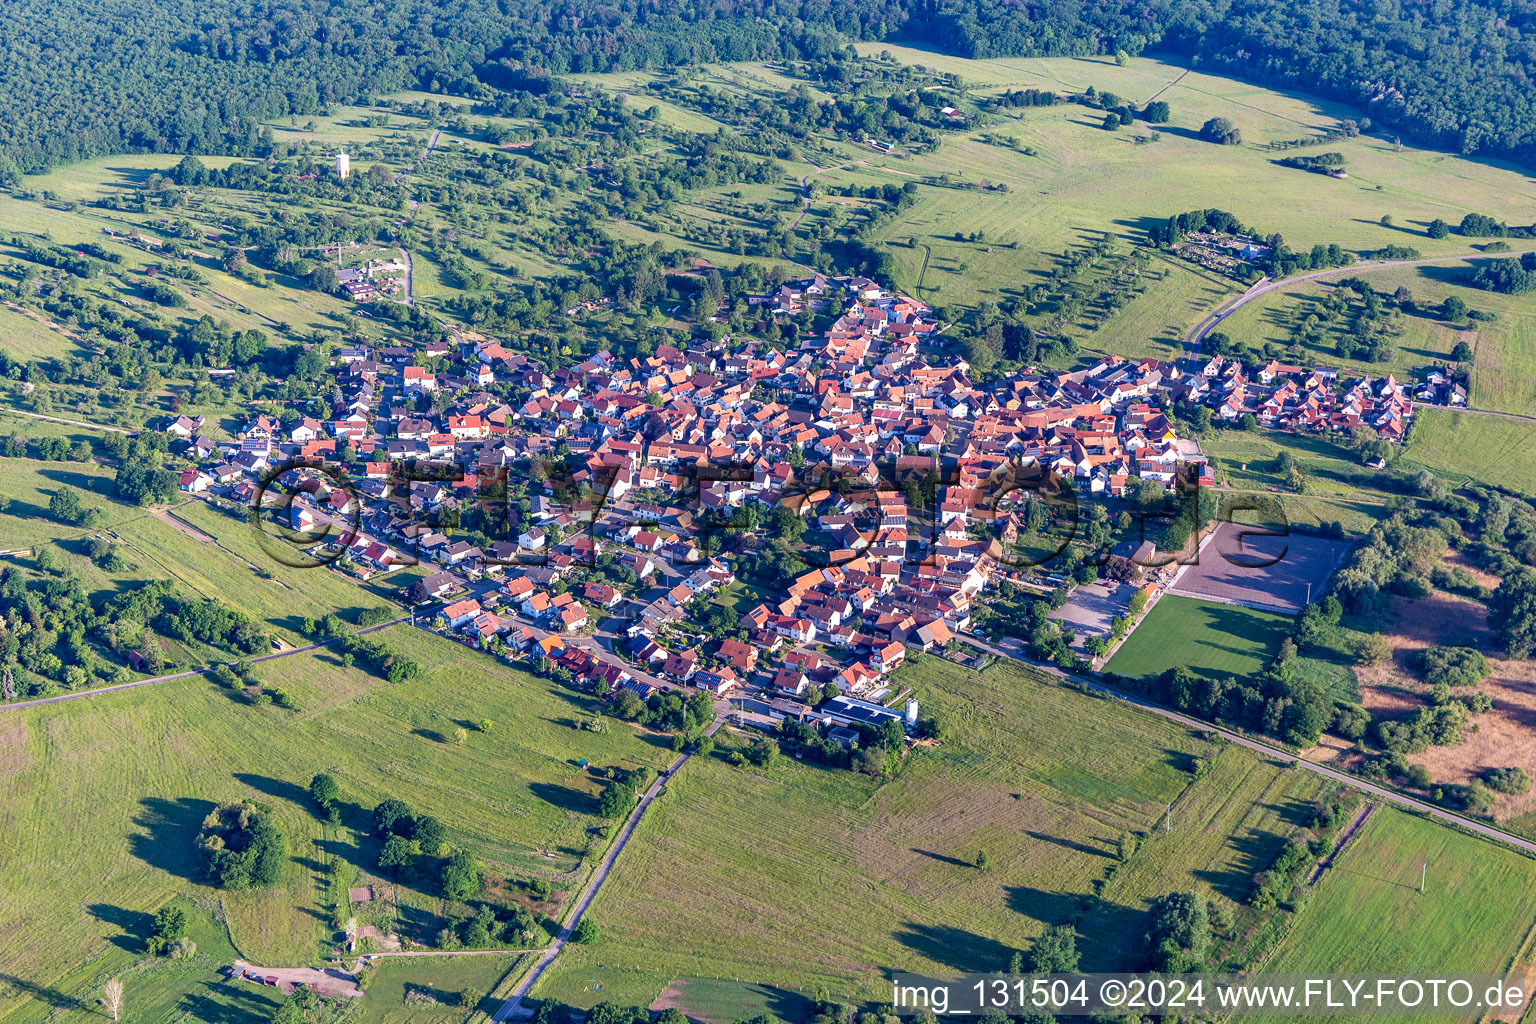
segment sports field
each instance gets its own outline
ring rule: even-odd
[[[1154,676],[1175,667],[1185,666],[1198,676],[1211,679],[1257,675],[1273,657],[1282,639],[1288,634],[1291,620],[1287,616],[1214,601],[1164,594],[1105,666],[1107,672],[1129,677]]]
[[[1347,543],[1300,532],[1284,532],[1278,527],[1231,522],[1220,524],[1200,550],[1198,562],[1184,568],[1168,592],[1180,596],[1234,601],[1279,612],[1296,613],[1313,598],[1325,594],[1329,577],[1348,549]]]

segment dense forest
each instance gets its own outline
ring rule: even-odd
[[[1362,106],[1376,125],[1455,152],[1512,156],[1529,162],[1536,156],[1536,4],[1529,0],[1449,0],[1443,3],[1384,4],[1366,0],[1153,0],[1136,6],[1101,0],[1064,4],[1000,0],[918,0],[902,33],[969,57],[1083,55],[1115,51],[1171,53],[1206,71],[1227,74],[1268,86],[1299,89]]]
[[[1460,0],[1408,7],[1357,0],[1153,0],[1135,7],[1103,0],[1047,4],[1017,0],[620,0],[535,4],[522,0],[399,0],[390,4],[310,0],[101,0],[9,0],[0,58],[0,185],[59,162],[131,150],[264,155],[263,119],[313,113],[408,86],[485,97],[489,87],[539,92],[557,75],[737,59],[819,59],[850,39],[914,40],[973,57],[1169,51],[1202,67],[1270,85],[1304,88],[1364,106],[1377,126],[1462,152],[1536,159],[1536,0]]]

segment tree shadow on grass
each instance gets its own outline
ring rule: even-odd
[[[80,1000],[58,989],[49,987],[6,973],[0,973],[0,985],[6,986],[27,997],[42,1000],[56,1010],[65,1010],[88,1009],[87,1005]]]
[[[142,809],[133,822],[143,830],[129,837],[130,852],[150,866],[187,880],[202,881],[205,873],[203,864],[196,847],[196,839],[204,819],[217,806],[211,801],[193,798],[168,799],[149,796],[140,801]]]
[[[397,922],[399,931],[405,936],[424,943],[434,940],[440,930],[450,924],[448,919],[426,908],[402,903],[398,908]]]
[[[143,954],[146,950],[146,943],[153,930],[154,916],[146,912],[99,903],[87,905],[86,909],[95,919],[122,929],[122,934],[111,937],[108,941],[133,954]]]
[[[920,955],[956,971],[967,972],[998,971],[1006,967],[1014,951],[1011,947],[988,937],[950,926],[912,922],[908,921],[895,936],[903,945]]]
[[[770,1013],[780,1020],[794,1024],[810,1020],[816,1014],[816,1006],[813,1001],[801,993],[786,989],[763,985],[752,985],[751,990],[768,995],[767,1006]]]
[[[284,800],[310,810],[314,806],[307,789],[291,782],[253,773],[237,772],[232,774],[236,780],[268,796]]]
[[[204,1024],[249,1024],[253,1021],[272,1019],[281,1005],[281,998],[275,990],[259,988],[250,983],[230,981],[217,987],[218,997],[200,993],[189,993],[178,1002],[178,1009],[185,1015]]]
[[[1097,857],[1111,858],[1111,854],[1102,849],[1093,847],[1083,843],[1046,833],[1026,830],[1025,834],[1034,839],[1067,849]]]
[[[536,782],[529,785],[530,792],[536,797],[561,809],[587,815],[597,815],[598,800],[592,795],[572,787],[556,785],[550,783]]]
[[[1244,835],[1229,836],[1224,845],[1237,852],[1231,864],[1222,869],[1194,870],[1193,875],[1227,898],[1240,903],[1244,902],[1251,893],[1254,876],[1268,868],[1283,844],[1283,837],[1268,831],[1254,830]]]
[[[916,848],[912,848],[912,852],[917,853],[925,857],[951,865],[964,868],[975,868],[973,863],[951,856],[938,853],[933,851]]]
[[[1105,971],[1126,969],[1128,950],[1135,945],[1141,931],[1144,926],[1142,916],[1133,908],[1088,894],[1044,890],[1025,886],[1007,888],[1007,904],[1010,909],[1045,926],[1070,925],[1077,930],[1083,971]]]
[[[377,872],[377,856],[378,844],[369,843],[366,849],[363,845],[355,845],[334,839],[320,839],[315,842],[316,848],[329,855],[342,860],[365,872]]]

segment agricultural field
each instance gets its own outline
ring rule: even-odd
[[[1160,598],[1105,666],[1106,672],[1129,677],[1153,676],[1182,665],[1203,679],[1255,676],[1269,663],[1292,625],[1289,616],[1195,598],[1167,595]]]
[[[1243,909],[1252,890],[1254,875],[1269,868],[1291,834],[1307,824],[1313,803],[1325,795],[1331,785],[1313,773],[1293,769],[1230,746],[1216,754],[1205,775],[1195,781],[1167,810],[1167,832],[1156,826],[1130,863],[1101,893],[1101,900],[1078,927],[1086,933],[1114,925],[1113,917],[1123,903],[1145,910],[1149,898],[1166,879],[1194,879],[1194,888],[1232,905],[1237,927],[1217,938],[1221,952],[1240,955],[1246,951],[1247,933],[1265,917]]]
[[[465,1018],[468,1014],[493,1012],[501,1003],[489,995],[508,974],[526,968],[529,957],[513,955],[488,955],[470,957],[386,958],[376,961],[375,972],[355,1018],[358,1024],[431,1024],[448,1019]],[[466,994],[479,997],[469,1007],[462,1002]]]
[[[1424,977],[1451,964],[1466,973],[1502,974],[1536,922],[1536,860],[1392,808],[1379,808],[1319,883],[1316,894],[1263,969],[1273,972],[1340,972]],[[1427,880],[1424,893],[1419,892],[1421,877]]]
[[[1435,409],[1421,409],[1415,414],[1421,420],[1412,443],[1407,447],[1397,465],[1410,470],[1425,468],[1455,485],[1471,480],[1486,482],[1522,493],[1531,493],[1536,479],[1536,420]]]
[[[1071,105],[1015,110],[932,153],[885,164],[892,170],[932,183],[945,174],[949,184],[923,189],[923,201],[882,229],[882,239],[916,239],[916,251],[892,246],[903,288],[916,288],[926,245],[933,249],[929,267],[945,267],[934,302],[968,304],[1007,295],[1007,283],[1042,265],[1041,254],[1056,254],[1100,231],[1111,231],[1128,241],[1138,241],[1142,230],[1176,212],[1209,207],[1226,209],[1266,231],[1278,231],[1295,250],[1330,241],[1364,251],[1393,244],[1417,247],[1427,256],[1469,253],[1464,238],[1429,239],[1422,231],[1436,217],[1455,223],[1466,211],[1498,208],[1517,222],[1536,194],[1523,172],[1493,163],[1475,163],[1365,135],[1328,145],[1346,154],[1351,176],[1341,181],[1280,167],[1263,144],[1306,136],[1358,113],[1305,97],[1269,91],[1147,59],[1134,59],[1123,69],[1107,58],[966,60],[881,44],[861,44],[866,55],[889,49],[900,60],[960,75],[972,88],[1097,88],[1143,103],[1155,94],[1172,106],[1171,124],[1104,131],[1094,110]],[[1240,146],[1212,146],[1194,137],[1201,123],[1217,115],[1238,123],[1245,141]],[[1134,135],[1160,135],[1156,145],[1133,145]],[[983,244],[955,240],[979,231],[987,236]],[[1009,186],[1007,193],[981,189],[982,181]]]
[[[1247,878],[1320,791],[1316,779],[1288,773],[1239,749],[1223,750],[1203,778],[1192,779],[1193,757],[1212,757],[1214,748],[1165,723],[1121,705],[1048,684],[1034,671],[1001,662],[979,673],[927,657],[897,675],[950,721],[951,737],[938,747],[915,751],[895,780],[882,784],[788,761],[766,770],[732,767],[717,757],[697,758],[668,785],[590,911],[605,937],[595,948],[569,950],[534,994],[588,1005],[600,999],[650,1003],[676,979],[711,978],[872,996],[884,970],[995,970],[1048,924],[1080,921],[1085,968],[1098,969],[1135,962],[1148,901],[1171,889],[1196,887],[1238,900]],[[1171,801],[1178,841],[1150,837],[1138,857],[1100,897],[1094,886],[1113,862],[1116,839],[1126,830],[1155,831]],[[988,852],[989,870],[973,867],[980,849]]]
[[[616,721],[601,733],[581,729],[595,706],[586,698],[425,633],[395,626],[378,637],[428,670],[420,680],[390,686],[325,652],[297,655],[261,666],[262,683],[289,691],[299,710],[253,706],[203,677],[10,713],[0,723],[0,851],[9,869],[0,908],[9,929],[0,937],[0,961],[13,985],[0,996],[0,1013],[40,1011],[62,999],[94,1000],[99,979],[136,964],[148,917],[176,895],[222,907],[233,948],[253,963],[286,966],[314,960],[331,947],[319,873],[335,856],[354,861],[367,878],[377,849],[366,816],[377,801],[394,796],[447,824],[451,842],[472,852],[494,877],[544,876],[560,893],[579,882],[602,843],[594,834],[597,781],[575,763],[658,767],[672,758],[661,738]],[[268,801],[288,836],[292,864],[276,889],[220,893],[205,886],[193,842],[203,816],[219,801],[246,797]],[[321,827],[304,788],[318,771],[330,771],[341,783],[344,811],[340,828]],[[401,928],[433,935],[440,922],[437,899],[408,888],[401,898]],[[451,739],[468,722],[466,742]]]

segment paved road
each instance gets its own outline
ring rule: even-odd
[[[1396,267],[1425,265],[1469,259],[1479,254],[1406,260],[1369,262],[1312,272],[1307,274],[1275,280],[1268,277],[1262,278],[1239,296],[1220,306],[1188,333],[1185,343],[1185,358],[1199,358],[1201,342],[1208,333],[1232,314],[1250,302],[1272,291],[1298,283],[1336,275],[1349,275]],[[1536,416],[1465,407],[1453,409],[1447,406],[1416,402],[1414,407],[1443,410],[1536,423]],[[1498,254],[1517,257],[1532,250]]]
[[[967,642],[993,655],[1019,662],[1080,684],[1192,729],[1219,734],[1230,742],[1277,760],[1293,764],[1411,811],[1464,828],[1483,836],[1536,855],[1536,843],[1510,834],[1485,823],[1454,814],[1436,806],[1326,766],[1311,762],[1289,752],[1205,721],[1188,716],[1151,701],[1144,697],[1117,689],[1095,679],[1067,672],[1055,666],[1037,663],[969,634],[961,633]]]
[[[616,650],[622,635],[600,628],[592,635],[556,634],[524,616],[509,603],[494,609],[500,620],[528,628],[539,641],[557,635],[568,645],[587,650],[602,663],[619,668],[638,681],[662,689],[685,690],[684,686],[672,680],[652,674],[622,658]],[[440,567],[433,563],[424,563],[449,575],[458,587],[477,599],[500,588],[502,582],[492,579],[471,580],[450,567]],[[351,535],[387,546],[395,546],[359,527],[354,531],[352,523],[316,509],[316,524],[334,527],[345,535]],[[680,578],[683,573],[665,559],[657,557],[655,561],[661,574],[669,578]],[[672,584],[661,583],[645,596],[647,601],[660,597]],[[432,612],[427,612],[417,626],[428,630]]]
[[[1415,409],[1430,409],[1461,414],[1467,414],[1500,418],[1529,422],[1536,422],[1536,415],[1522,414],[1484,409],[1438,405],[1432,403],[1414,402]]]
[[[157,683],[199,676],[210,670],[212,665],[201,668],[88,690],[69,693],[51,697],[0,704],[0,711],[39,706],[95,696],[152,685]],[[325,647],[334,641],[327,640],[243,660],[253,664],[260,663],[309,652]],[[359,635],[374,632],[409,620],[409,615],[357,630],[352,635]]]
[[[1343,267],[1327,269],[1280,279],[1262,278],[1234,300],[1220,306],[1197,325],[1186,338],[1186,346],[1196,355],[1202,340],[1211,329],[1251,301],[1279,288],[1335,275],[1350,275],[1397,267],[1425,265],[1470,259],[1480,255],[1474,252],[1460,255],[1417,259],[1362,262]],[[1522,251],[1498,254],[1502,256],[1523,256]]]
[[[640,821],[666,783],[693,755],[684,752],[663,772],[659,774],[637,803],[615,841],[594,873],[583,888],[564,927],[528,973],[517,985],[504,1003],[490,1018],[494,1023],[525,1015],[522,1003],[525,997],[556,958],[578,925]],[[713,735],[723,725],[726,717],[720,705],[725,702],[717,702],[715,719],[704,734]]]

